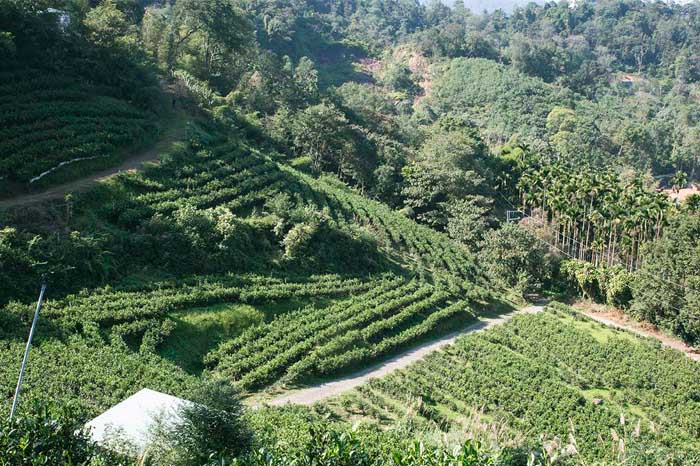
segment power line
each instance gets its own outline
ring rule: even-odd
[[[42,285],[39,297],[35,311],[23,358],[13,400],[10,416],[10,422],[13,418],[18,404],[21,387],[28,359],[29,352],[39,316],[39,314],[43,301],[47,285],[45,280]]]
[[[575,260],[580,260],[567,252],[555,246],[541,238],[536,235],[532,235],[536,240],[540,241],[548,246]],[[641,292],[637,292],[636,294],[646,298],[650,298],[675,310],[680,313],[682,310],[674,306],[669,303],[662,301],[660,298],[652,297],[648,295]],[[529,218],[534,218],[533,216]]]
[[[675,286],[691,292],[700,293],[699,291],[689,287],[666,279],[662,277],[650,274],[640,269],[638,269],[634,272],[651,278],[660,280],[667,284]],[[522,213],[523,216],[534,220],[541,223],[538,223],[543,226],[548,226],[545,221],[532,216],[521,210],[520,210],[514,205],[499,191],[496,192],[512,207]],[[573,238],[563,234],[561,234],[562,237],[582,246],[583,243]],[[557,247],[545,242],[547,244],[575,260],[581,260],[578,258],[574,257],[558,248]],[[611,255],[611,259],[619,265],[626,267],[626,265],[619,259]]]

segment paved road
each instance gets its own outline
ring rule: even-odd
[[[454,343],[456,339],[465,334],[487,329],[504,322],[508,320],[517,314],[533,313],[541,311],[544,307],[539,305],[518,310],[489,319],[484,319],[464,329],[445,336],[439,339],[414,348],[387,361],[334,381],[324,383],[289,393],[265,403],[274,406],[288,404],[310,405],[318,401],[344,393],[364,383],[373,378],[383,377],[394,371],[405,367],[423,358],[428,354]]]

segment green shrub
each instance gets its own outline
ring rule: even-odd
[[[124,465],[128,464],[125,459],[101,450],[91,440],[76,412],[68,406],[59,407],[41,404],[36,404],[10,421],[4,415],[0,420],[0,466],[53,466]]]
[[[179,411],[180,420],[170,427],[166,422],[161,426],[162,430],[154,432],[156,438],[149,460],[156,464],[164,466],[197,466],[207,464],[212,457],[231,458],[247,453],[252,441],[252,435],[243,417],[244,411],[237,390],[224,379],[209,379],[203,381],[193,392],[191,396],[192,402],[182,406]]]
[[[552,272],[552,267],[546,251],[541,242],[524,229],[516,225],[509,223],[503,225],[500,229],[491,231],[486,234],[482,246],[481,256],[487,274],[498,284],[504,287],[515,289],[523,295],[540,291],[544,285],[551,280]]]
[[[621,266],[605,267],[596,267],[593,263],[576,260],[564,260],[560,266],[560,273],[566,282],[571,285],[586,298],[615,307],[628,308],[632,299],[632,283],[633,275]]]
[[[632,285],[633,275],[620,266],[615,266],[606,270],[604,287],[606,303],[609,305],[621,308],[628,308],[632,299]]]

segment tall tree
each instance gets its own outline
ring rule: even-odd
[[[252,26],[233,0],[178,0],[174,5],[156,9],[150,9],[144,19],[143,34],[148,48],[162,58],[164,67],[169,71],[173,70],[184,54],[188,53],[194,55],[201,71],[197,74],[206,79],[210,77],[216,64],[227,59],[232,52],[238,51],[250,43],[252,35]],[[190,72],[196,71],[189,68]]]

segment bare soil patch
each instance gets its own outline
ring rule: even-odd
[[[700,187],[696,186],[690,186],[692,187],[680,189],[678,192],[675,192],[671,189],[665,189],[664,192],[666,194],[673,200],[677,200],[680,202],[682,202],[690,196],[694,194],[700,194]]]

